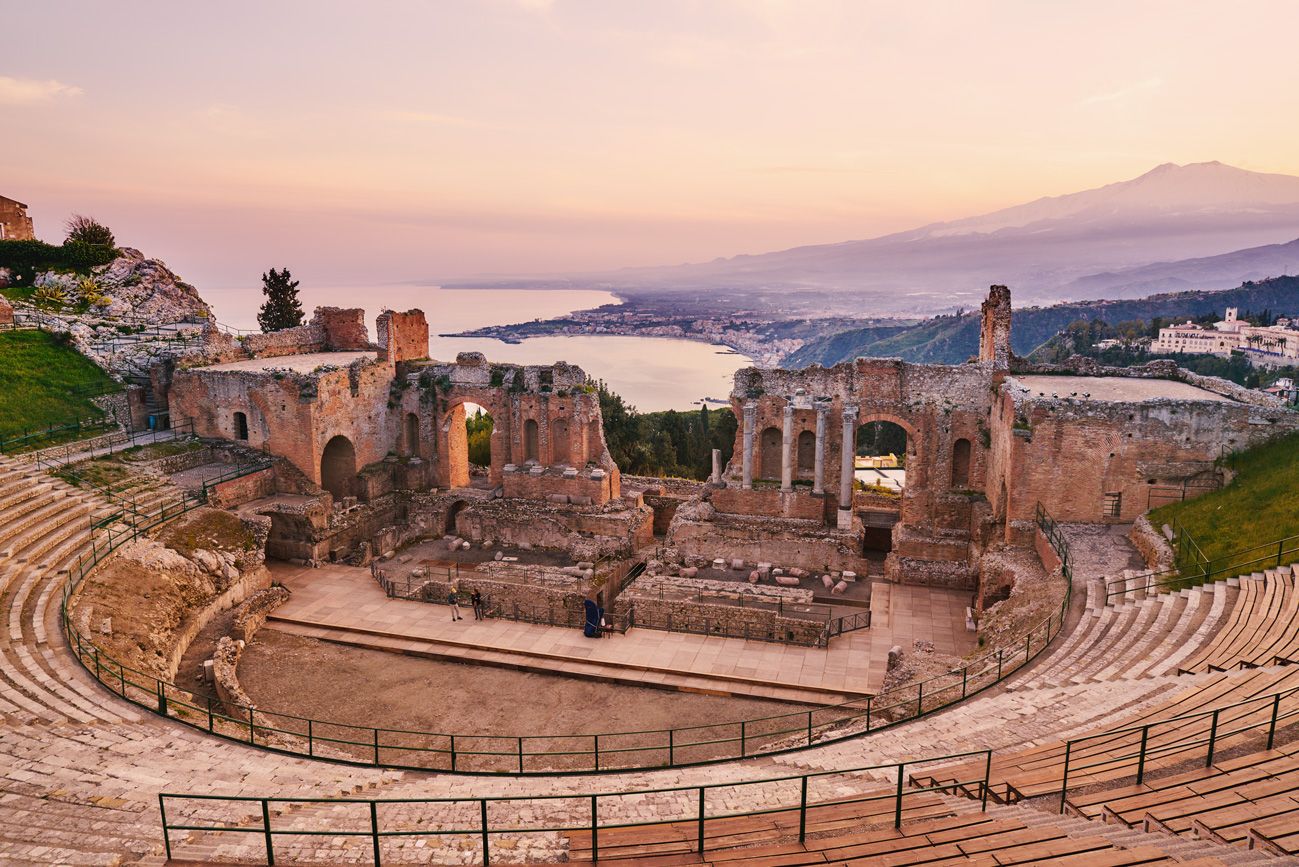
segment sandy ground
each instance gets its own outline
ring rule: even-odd
[[[270,627],[262,628],[242,656],[239,670],[240,682],[259,707],[358,725],[503,736],[530,734],[584,733],[674,727],[787,713],[801,709],[800,705],[751,699],[710,696],[584,680],[576,678],[441,661],[344,646],[287,634]]]

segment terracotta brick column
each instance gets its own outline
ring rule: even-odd
[[[851,511],[855,464],[855,432],[858,406],[844,406],[842,412],[841,475],[838,524],[841,528],[851,524]]]
[[[824,493],[824,478],[826,419],[829,407],[821,403],[816,409],[815,457],[814,470],[814,493],[819,494]]]
[[[782,439],[782,472],[781,491],[786,492],[792,491],[792,476],[793,472],[792,455],[793,424],[794,410],[793,405],[787,403],[784,409]]]
[[[754,433],[756,413],[756,404],[748,402],[743,405],[743,444],[742,467],[742,488],[746,490],[752,489],[753,473],[753,455]]]

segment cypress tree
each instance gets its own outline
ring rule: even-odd
[[[298,298],[299,281],[293,280],[288,268],[278,271],[273,268],[268,272],[263,274],[263,290],[266,300],[259,310],[258,322],[263,332],[271,332],[299,326],[303,324],[304,314]]]

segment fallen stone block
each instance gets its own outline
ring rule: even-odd
[[[712,561],[712,567],[719,570],[727,568],[727,562],[721,558],[717,558]]]
[[[777,575],[774,580],[778,584],[784,586],[799,586],[799,579],[792,576],[782,575]]]
[[[825,588],[829,589],[833,587],[835,582],[831,575],[827,574],[822,576],[822,582]]]
[[[760,579],[760,574],[756,569],[750,572],[748,579],[748,583],[753,584],[757,584]]]
[[[840,580],[831,590],[832,594],[841,595],[848,589],[848,582]]]

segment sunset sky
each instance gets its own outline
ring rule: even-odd
[[[1293,51],[1299,4],[1278,2],[919,2],[515,0],[375,2],[69,2],[6,3],[0,17],[6,51],[0,57],[0,193],[29,203],[40,237],[57,242],[69,212],[91,213],[115,228],[119,242],[162,258],[202,289],[254,284],[269,265],[289,265],[305,284],[360,284],[490,273],[574,271],[677,262],[867,237],[1133,177],[1160,163],[1218,160],[1248,169],[1299,174],[1299,68]]]

